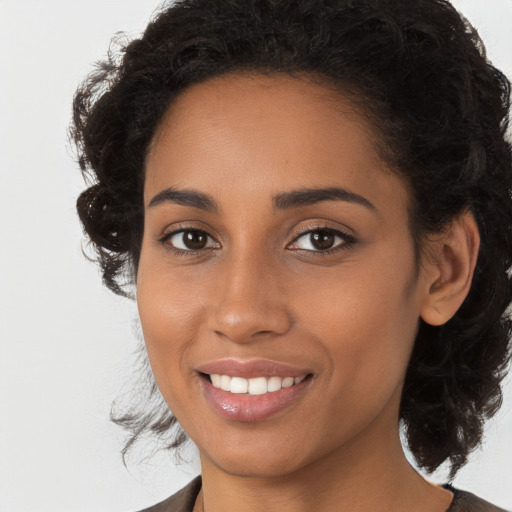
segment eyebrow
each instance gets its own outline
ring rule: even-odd
[[[377,211],[376,207],[366,198],[341,187],[330,187],[326,188],[309,188],[301,189],[280,193],[273,197],[274,208],[280,210],[310,205],[323,201],[336,200],[359,204],[373,211]],[[171,187],[160,192],[152,198],[149,204],[149,208],[168,202],[196,208],[210,212],[218,212],[218,206],[213,196],[194,190],[185,189],[179,190]]]
[[[217,205],[213,197],[207,194],[198,191],[185,189],[179,190],[171,187],[160,192],[152,198],[149,204],[149,208],[154,207],[163,203],[169,202],[177,204],[196,208],[210,212],[216,212],[218,209]]]
[[[309,188],[296,190],[279,194],[274,197],[274,205],[276,209],[285,209],[309,205],[323,201],[336,200],[359,204],[373,211],[377,211],[377,208],[369,200],[362,196],[340,187],[330,187],[326,188]]]

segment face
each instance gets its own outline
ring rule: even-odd
[[[398,410],[402,386],[418,323],[422,292],[408,220],[409,195],[406,186],[379,158],[371,130],[341,94],[307,80],[284,76],[254,77],[231,75],[190,87],[172,104],[155,137],[147,162],[144,235],[137,279],[139,312],[150,361],[158,386],[174,415],[201,451],[202,460],[230,473],[245,475],[286,475],[312,463],[381,445],[398,437]]]

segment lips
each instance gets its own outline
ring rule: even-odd
[[[204,395],[212,409],[225,418],[234,421],[253,422],[262,421],[275,415],[287,408],[302,397],[309,386],[312,375],[307,369],[293,367],[272,361],[262,360],[244,362],[232,360],[219,360],[201,366],[197,369],[201,376],[201,384]]]

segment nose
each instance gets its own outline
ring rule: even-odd
[[[216,289],[213,295],[208,322],[209,329],[218,335],[238,343],[248,343],[262,338],[282,335],[290,329],[292,320],[287,307],[283,291],[282,277],[274,265],[263,259],[253,255],[241,256],[239,255],[225,261],[216,276]]]

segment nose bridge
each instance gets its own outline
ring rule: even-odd
[[[277,262],[260,250],[255,250],[247,247],[234,250],[222,263],[222,269],[219,273],[214,309],[210,318],[210,328],[216,332],[236,342],[247,342],[253,340],[257,334],[275,335],[282,334],[290,328],[290,320],[283,295]]]

